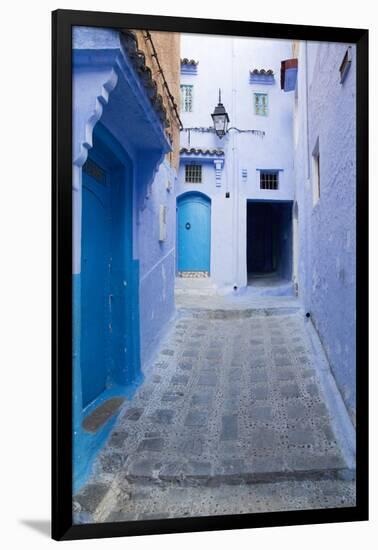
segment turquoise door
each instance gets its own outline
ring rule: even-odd
[[[110,306],[109,302],[110,286],[110,275],[109,266],[111,259],[111,212],[110,179],[104,168],[89,158],[83,169],[82,194],[82,243],[81,322],[82,330],[81,347],[82,388],[83,407],[93,400],[105,389],[107,376],[110,340],[109,326],[110,322]]]
[[[93,145],[82,171],[81,286],[81,324],[80,352],[82,394],[82,403],[84,407],[96,399],[103,391],[115,386],[126,386],[134,382],[139,373],[139,337],[138,268],[132,257],[132,222],[133,218],[132,179],[132,164],[115,139],[101,125],[97,125],[93,135]]]
[[[178,228],[177,240],[178,256],[178,272],[194,272],[199,271],[210,272],[210,254],[211,202],[206,196],[199,193],[188,193],[179,198],[177,202],[178,218],[177,222]]]

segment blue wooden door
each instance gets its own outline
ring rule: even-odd
[[[106,388],[110,339],[109,327],[110,323],[110,306],[109,302],[110,288],[111,236],[111,202],[109,174],[97,163],[89,158],[83,169],[82,194],[82,214],[81,287],[81,325],[82,329],[81,344],[82,394],[84,407],[93,400]]]
[[[178,199],[178,272],[201,271],[210,272],[210,239],[211,217],[211,204],[209,199],[201,194],[195,193],[191,193]]]

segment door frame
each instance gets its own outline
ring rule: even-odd
[[[116,139],[99,121],[95,126],[94,143],[98,140],[102,153],[106,152],[106,156],[109,163],[115,162],[120,168],[122,164],[122,180],[127,187],[125,191],[126,219],[129,223],[130,255],[124,259],[130,269],[129,285],[127,283],[125,297],[130,307],[127,313],[126,326],[134,328],[130,332],[130,365],[126,372],[119,369],[119,379],[114,375],[115,369],[111,372],[112,380],[108,387],[86,406],[83,405],[82,394],[81,352],[80,345],[82,331],[80,315],[81,301],[81,252],[80,256],[80,271],[74,282],[73,302],[74,306],[73,359],[73,393],[74,397],[73,410],[73,431],[74,435],[73,448],[73,484],[77,489],[87,477],[97,451],[104,443],[116,421],[117,414],[113,415],[96,433],[90,433],[84,430],[82,421],[107,399],[120,396],[130,398],[142,380],[140,357],[139,289],[139,260],[134,259],[135,248],[134,239],[134,214],[135,172],[133,160]],[[82,185],[79,190],[81,196],[82,190]],[[122,231],[127,231],[125,226]],[[121,378],[125,379],[123,384]]]
[[[114,136],[102,123],[98,122],[94,127],[92,155],[100,163],[105,161],[105,168],[110,170],[115,167],[121,172],[115,176],[120,179],[125,191],[124,201],[125,223],[123,230],[129,241],[130,245],[129,251],[123,257],[123,263],[130,279],[127,285],[125,298],[130,306],[125,323],[132,329],[129,333],[130,357],[130,369],[125,385],[116,377],[117,369],[111,369],[112,385],[125,386],[132,385],[140,376],[141,369],[140,362],[140,337],[139,314],[139,262],[134,259],[134,169],[132,159]]]
[[[89,383],[88,377],[84,373],[84,352],[84,333],[85,329],[84,314],[84,294],[87,290],[84,286],[84,249],[85,249],[83,236],[84,230],[84,209],[86,202],[84,198],[85,192],[84,188],[87,188],[87,192],[96,197],[99,202],[102,203],[101,197],[97,194],[96,190],[92,189],[92,179],[96,181],[94,176],[87,175],[90,185],[86,187],[84,182],[86,177],[83,169],[86,163],[84,163],[82,169],[82,210],[81,215],[82,219],[81,226],[81,247],[80,266],[81,282],[80,317],[80,351],[81,349],[80,363],[82,406],[83,410],[87,408],[94,401],[105,391],[110,368],[108,357],[103,349],[105,355],[103,368],[105,369],[103,384],[103,389],[92,398],[84,402],[84,394],[86,393],[85,382]],[[114,177],[111,170],[99,151],[93,147],[88,153],[86,161],[90,160],[106,173],[108,180],[106,192],[108,195],[106,199],[108,201],[107,210],[105,215],[108,219],[112,209],[112,191],[111,187],[114,183]],[[111,276],[109,270],[106,277],[103,282],[105,286],[101,291],[106,293],[111,294]],[[109,219],[107,221],[108,225],[106,229],[108,233],[109,245],[107,252],[110,260],[112,255],[111,244],[111,223]],[[102,319],[104,325],[111,323],[110,307],[107,306]],[[110,345],[110,337],[107,332],[104,343],[105,349]],[[92,227],[87,227],[88,231],[87,238],[90,238],[90,234]],[[96,185],[102,185],[99,181]],[[96,145],[101,147],[98,142]]]
[[[248,264],[247,266],[248,258],[247,250],[248,244],[247,232],[248,222],[248,205],[252,203],[253,204],[264,204],[287,205],[292,205],[290,210],[291,214],[291,252],[292,256],[290,264],[291,266],[291,275],[290,279],[294,284],[294,235],[293,224],[294,220],[293,207],[295,200],[291,199],[286,199],[282,200],[276,199],[265,199],[246,198],[245,212],[246,218],[245,235],[246,239],[245,244],[245,269],[247,285],[248,287]]]
[[[212,244],[212,233],[211,229],[212,219],[212,200],[210,196],[200,191],[194,190],[190,190],[182,193],[176,197],[176,276],[178,276],[179,270],[179,246],[178,248],[179,240],[179,225],[178,221],[179,217],[179,207],[180,203],[191,197],[196,197],[201,198],[209,204],[210,211],[209,230],[209,276],[211,276]]]

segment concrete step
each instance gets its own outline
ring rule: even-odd
[[[149,459],[132,462],[111,482],[105,480],[87,484],[73,499],[73,511],[76,523],[86,523],[104,521],[109,515],[109,511],[120,510],[119,519],[123,521],[130,519],[129,515],[135,514],[135,509],[139,507],[140,499],[133,499],[138,493],[151,495],[160,490],[159,498],[164,509],[164,500],[167,500],[167,506],[172,506],[170,489],[212,491],[212,495],[227,493],[231,488],[241,494],[252,489],[254,494],[272,495],[272,507],[275,501],[274,495],[283,489],[287,491],[288,487],[285,483],[290,483],[291,492],[299,492],[306,496],[318,494],[322,489],[322,483],[334,483],[335,490],[341,491],[344,500],[344,485],[355,481],[355,470],[347,467],[341,458],[334,455],[314,457],[312,468],[307,459],[301,463],[297,456],[296,469],[291,469],[284,463],[281,468],[277,468],[277,459],[271,460],[261,459],[257,464],[243,465],[240,460],[233,460],[221,467],[213,466],[206,462],[170,463],[163,465]],[[191,492],[180,494],[182,498],[191,498]],[[153,503],[146,498],[147,508],[153,507]],[[287,509],[291,509],[292,497],[287,503]],[[129,513],[119,509],[126,504]],[[324,502],[319,498],[319,507],[324,507]]]
[[[255,317],[263,317],[282,316],[293,315],[299,312],[301,308],[300,304],[295,306],[288,306],[279,308],[275,307],[255,307],[236,309],[210,309],[202,308],[204,309],[196,308],[191,309],[185,308],[179,308],[178,310],[182,315],[190,313],[194,318],[201,319],[232,320],[230,319],[243,319]]]
[[[278,285],[266,286],[254,285],[248,286],[248,292],[250,296],[294,296],[294,287],[292,282],[282,284]]]
[[[183,278],[177,277],[175,283],[175,293],[176,297],[186,296],[203,297],[214,296],[218,293],[216,287],[212,282],[211,278]]]
[[[222,485],[239,485],[255,483],[271,483],[287,481],[323,480],[328,479],[351,480],[355,478],[355,471],[348,468],[340,456],[334,455],[328,457],[324,456],[313,457],[313,468],[307,458],[304,462],[299,460],[297,469],[291,469],[284,464],[279,468],[275,468],[277,461],[262,459],[259,464],[243,465],[238,464],[238,460],[232,461],[221,467],[214,466],[207,462],[189,462],[185,464],[170,463],[162,465],[151,460],[140,460],[131,463],[122,476],[130,484],[170,486],[177,485],[185,487],[195,486],[218,487]]]
[[[214,478],[204,479],[187,478],[161,482],[157,480],[140,482],[140,477],[136,483],[118,477],[112,482],[96,482],[87,484],[73,500],[73,514],[75,523],[88,523],[108,521],[130,521],[138,519],[160,519],[170,517],[197,516],[240,513],[240,503],[243,502],[243,512],[278,511],[311,508],[311,509],[355,505],[355,490],[352,475],[348,478],[343,471],[334,469],[329,472],[298,472],[295,477],[289,475],[281,476],[267,474],[264,478],[251,478],[241,484],[237,475],[222,476],[222,482]],[[197,502],[197,509],[193,506]]]
[[[236,311],[245,310],[261,310],[261,314],[265,313],[262,310],[267,310],[270,315],[277,311],[287,308],[294,308],[298,311],[303,307],[299,299],[292,295],[283,295],[277,296],[268,294],[264,295],[253,291],[248,287],[234,291],[232,290],[222,293],[213,291],[201,290],[188,292],[185,290],[176,290],[175,294],[177,310],[185,310],[189,313],[195,310],[232,310]]]

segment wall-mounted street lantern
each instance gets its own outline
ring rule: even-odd
[[[229,117],[227,112],[221,101],[221,91],[219,88],[219,100],[218,104],[215,108],[213,113],[211,115],[213,120],[215,132],[220,139],[221,139],[226,135],[229,121]]]
[[[179,130],[188,134],[188,141],[187,139],[188,146],[190,146],[191,132],[210,133],[215,133],[221,139],[232,130],[238,133],[245,133],[254,134],[262,137],[266,134],[263,130],[245,129],[240,129],[236,127],[227,127],[230,121],[229,116],[224,106],[221,101],[221,91],[219,88],[219,100],[211,116],[213,120],[213,126],[205,127],[197,126],[199,127],[184,127]]]

